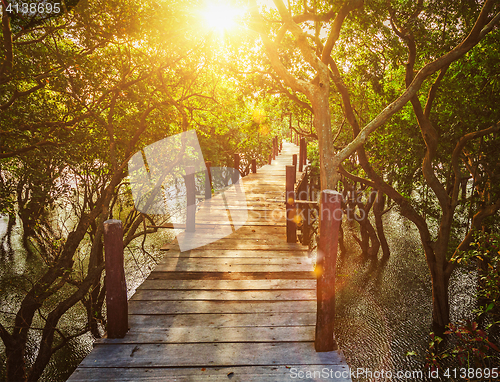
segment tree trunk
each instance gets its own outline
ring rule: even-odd
[[[359,244],[362,252],[362,257],[364,261],[368,260],[369,256],[369,236],[366,221],[360,217],[357,219],[360,229],[360,234],[361,240]]]
[[[385,234],[382,219],[382,215],[385,205],[385,195],[378,190],[376,200],[374,204],[373,211],[374,212],[376,228],[379,241],[382,248],[382,260],[388,260],[390,256],[390,251]]]
[[[376,232],[368,218],[368,214],[365,219],[366,219],[366,226],[368,235],[371,242],[371,246],[368,249],[368,254],[369,258],[376,259],[377,259],[379,248],[380,250],[380,242],[377,236]]]
[[[450,321],[449,302],[448,288],[450,276],[445,273],[442,266],[436,264],[431,268],[432,288],[432,301],[433,305],[432,316],[432,327],[435,334],[442,337],[445,330]]]
[[[331,119],[329,103],[329,80],[328,69],[326,66],[326,75],[322,76],[325,80],[321,80],[319,85],[321,90],[314,93],[311,98],[314,116],[314,125],[318,134],[318,147],[320,158],[320,174],[321,190],[329,189],[333,190],[337,190],[337,184],[340,178],[338,171],[339,163],[334,163],[335,156],[331,142],[333,141],[331,129]]]
[[[27,377],[26,375],[25,354],[25,349],[26,347],[24,342],[14,340],[13,346],[6,346],[6,380],[8,381],[25,382]]]

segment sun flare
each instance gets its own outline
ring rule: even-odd
[[[213,30],[215,30],[221,33],[229,31],[235,29],[238,24],[243,16],[245,10],[241,8],[237,8],[230,5],[221,3],[209,5],[204,13],[204,17],[207,27]]]

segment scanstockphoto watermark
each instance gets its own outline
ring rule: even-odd
[[[290,378],[298,380],[321,380],[321,379],[334,381],[341,379],[360,379],[358,378],[368,379],[372,381],[382,381],[395,379],[400,380],[407,380],[412,381],[423,380],[424,376],[428,376],[428,373],[421,370],[401,370],[397,371],[385,370],[373,370],[366,368],[351,369],[346,367],[345,369],[333,368],[325,367],[321,369],[315,369],[315,370],[291,367],[290,370]]]

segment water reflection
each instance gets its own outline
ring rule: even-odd
[[[7,242],[2,240],[7,230],[8,218],[0,215],[0,243],[5,243],[0,258],[0,313],[4,324],[13,318],[24,295],[23,291],[28,290],[31,284],[29,280],[37,278],[46,268],[42,261],[36,256],[29,257],[21,245],[21,228],[17,221],[12,230],[11,246],[13,251],[8,251]],[[135,290],[145,279],[153,269],[155,264],[163,255],[159,250],[162,244],[172,240],[172,232],[160,232],[149,236],[144,245],[147,252],[143,252],[142,237],[132,242],[124,253],[125,259],[126,280],[129,296],[133,294]],[[93,339],[92,334],[88,333],[70,341],[52,357],[39,381],[48,382],[64,382],[88,353],[92,350]],[[86,312],[81,304],[77,304],[68,311],[60,320],[59,327],[68,334],[80,329],[86,321]],[[28,364],[34,361],[37,354],[37,345],[40,339],[38,331],[30,331],[30,335],[27,348]],[[0,340],[0,380],[5,380],[5,348]],[[39,317],[35,316],[33,327],[42,327],[43,323]]]
[[[425,371],[425,352],[428,346],[432,307],[431,300],[431,282],[430,275],[420,243],[417,230],[392,212],[386,216],[386,232],[391,250],[391,256],[387,263],[361,262],[361,252],[350,253],[343,259],[339,258],[336,330],[339,344],[345,355],[351,369],[364,368],[374,371],[389,370],[393,373],[400,371]],[[469,316],[474,306],[475,282],[474,275],[458,268],[450,281],[452,320],[462,319]],[[352,240],[346,248],[360,248]],[[398,379],[393,377],[392,379],[377,379],[377,381],[386,380],[418,380],[416,379]],[[359,381],[369,381],[374,379],[360,376]],[[417,356],[407,356],[407,351],[415,351]],[[356,227],[350,226],[351,231]],[[351,235],[346,235],[348,240]]]

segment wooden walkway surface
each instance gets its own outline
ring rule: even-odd
[[[335,378],[335,374],[349,375],[349,369],[341,352],[316,353],[314,349],[314,336],[316,316],[316,281],[313,272],[313,263],[306,248],[299,244],[286,244],[284,205],[269,199],[284,200],[285,178],[285,165],[292,164],[292,154],[299,152],[295,145],[284,143],[282,152],[272,164],[258,169],[258,173],[242,178],[247,200],[248,218],[246,225],[225,238],[199,248],[181,253],[176,242],[164,246],[165,257],[129,300],[129,331],[124,339],[101,339],[67,381],[226,381],[263,382],[332,380],[337,381],[352,381],[349,377]],[[334,378],[325,378],[326,373]]]

